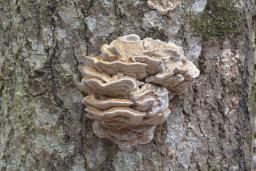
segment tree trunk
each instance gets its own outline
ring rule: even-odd
[[[253,21],[255,13],[255,5],[253,0],[184,0],[174,9],[163,15],[156,10],[148,7],[147,0],[28,0],[0,0],[0,86],[1,90],[0,137],[0,171],[51,171],[113,171],[183,171],[188,170],[209,171],[244,171],[251,170],[251,116],[248,109],[252,112],[255,98],[252,89],[254,62],[254,29]],[[190,89],[183,95],[173,99],[173,110],[167,121],[156,129],[154,139],[146,145],[136,145],[131,151],[120,151],[116,145],[110,141],[95,136],[92,130],[92,121],[86,118],[82,101],[83,96],[76,86],[83,76],[80,70],[85,56],[99,54],[101,44],[108,43],[122,35],[132,34],[133,32],[143,38],[149,37],[174,42],[183,47],[187,58],[191,60],[200,68],[201,74]]]

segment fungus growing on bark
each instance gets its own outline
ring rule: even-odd
[[[139,36],[133,34],[120,37],[113,41],[108,45],[103,45],[101,49],[101,56],[87,57],[86,65],[83,70],[85,75],[79,87],[86,95],[83,101],[86,106],[85,110],[88,118],[95,120],[93,124],[93,129],[96,135],[103,138],[107,138],[119,145],[120,149],[128,149],[132,146],[138,144],[144,144],[150,142],[153,138],[154,131],[156,126],[166,121],[171,111],[169,104],[170,99],[175,95],[180,95],[190,86],[195,78],[199,76],[199,71],[194,64],[185,58],[182,48],[172,43],[166,43],[159,40],[155,40],[148,38],[141,40]]]
[[[172,10],[177,6],[180,4],[181,0],[148,0],[147,3],[150,8],[155,9],[162,15],[164,15],[168,13],[168,11]]]

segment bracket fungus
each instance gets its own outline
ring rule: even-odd
[[[162,15],[164,15],[168,13],[168,11],[172,10],[178,6],[180,4],[181,0],[148,0],[147,3],[150,8],[155,9]]]
[[[86,94],[83,101],[86,106],[87,117],[94,120],[93,129],[96,135],[103,138],[108,138],[118,145],[121,149],[125,150],[136,144],[146,144],[152,140],[156,126],[166,121],[171,111],[169,104],[170,99],[175,95],[180,95],[189,87],[195,78],[199,76],[199,71],[194,64],[185,58],[182,48],[172,43],[166,43],[159,40],[155,40],[148,38],[141,40],[138,35],[132,34],[117,38],[108,45],[103,45],[101,49],[101,56],[87,57],[86,65],[83,69],[85,75],[78,87]]]

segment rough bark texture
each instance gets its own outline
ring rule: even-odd
[[[0,171],[14,171],[18,170],[31,171],[43,170],[70,171],[164,171],[205,170],[220,171],[224,170],[239,171],[250,170],[251,156],[251,136],[250,115],[248,109],[249,105],[254,103],[249,100],[255,99],[255,92],[251,91],[254,65],[254,35],[253,20],[255,5],[253,0],[183,0],[179,7],[165,15],[160,15],[156,10],[148,8],[146,0],[6,0],[0,0],[0,87],[1,91],[0,136]],[[99,138],[93,134],[91,120],[86,119],[82,100],[83,96],[76,86],[82,77],[79,67],[83,62],[85,55],[99,54],[99,47],[104,43],[108,43],[119,36],[133,33],[138,34],[143,38],[148,37],[165,41],[174,41],[184,48],[187,57],[195,63],[201,70],[201,75],[184,96],[173,98],[174,109],[166,123],[156,129],[154,140],[146,145],[137,145],[130,151],[120,151],[117,146],[108,140]]]

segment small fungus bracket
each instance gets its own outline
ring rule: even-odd
[[[170,11],[175,9],[181,2],[181,0],[148,0],[147,3],[150,8],[155,9],[162,15],[163,15],[167,14]]]

